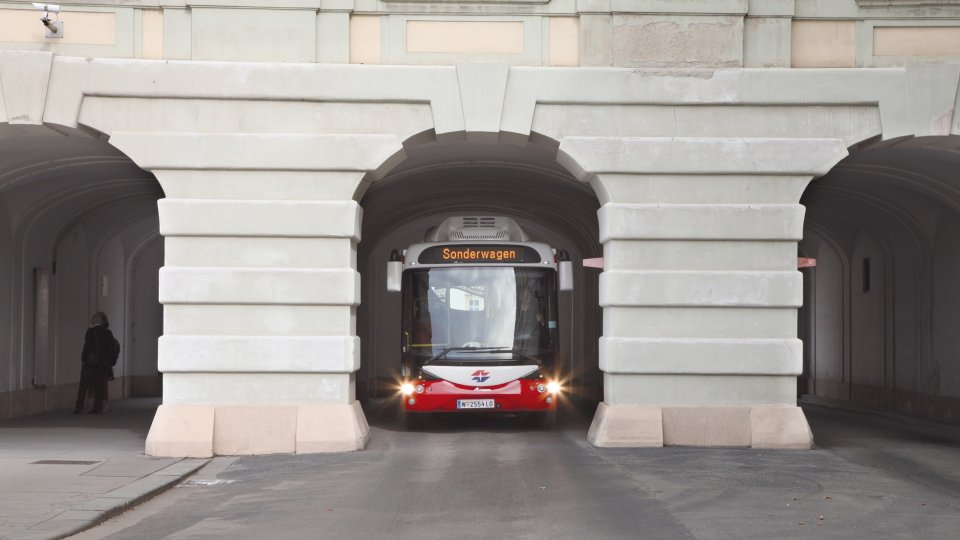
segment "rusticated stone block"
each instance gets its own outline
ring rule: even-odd
[[[295,440],[297,408],[291,405],[231,405],[229,406],[216,406],[215,422],[213,428],[213,450],[218,455],[257,455],[279,453],[293,453],[295,449]]]
[[[751,442],[750,408],[731,406],[707,406],[705,407],[668,407],[663,409],[664,445],[735,447],[749,447]]]
[[[332,405],[319,404],[298,405],[297,410],[296,453],[320,453],[354,451],[364,449],[370,437],[370,429],[358,401],[354,401],[351,405],[336,404]]]
[[[772,406],[755,406],[750,409],[752,437],[752,446],[756,448],[804,449],[813,448],[813,436],[803,412],[799,407],[791,405]]]
[[[149,455],[160,457],[193,457],[198,458],[211,457],[213,453],[214,415],[214,405],[161,405],[156,413],[146,440],[145,452]]]
[[[605,403],[600,403],[588,433],[588,441],[595,446],[602,447],[663,447],[663,434],[661,408],[654,406],[610,406]]]

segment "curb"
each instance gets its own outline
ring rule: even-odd
[[[96,526],[154,497],[179,483],[208,463],[210,459],[182,459],[148,475],[142,477],[128,484],[71,508],[51,519],[27,529],[27,536],[20,537],[24,540],[31,539],[43,540],[60,539],[76,534]]]

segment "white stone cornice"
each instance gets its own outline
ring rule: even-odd
[[[145,169],[185,169],[248,170],[316,170],[371,171],[402,161],[404,154],[400,141],[394,135],[259,134],[195,133],[152,133],[120,132],[112,135],[109,141]]]
[[[610,0],[610,11],[617,13],[663,14],[683,14],[700,15],[709,14],[742,15],[748,12],[748,0],[687,0],[680,2],[673,0]]]
[[[801,240],[803,236],[804,207],[798,204],[662,204],[658,203],[642,204],[606,203],[598,210],[600,241],[641,239],[648,240]]]
[[[614,270],[601,273],[599,284],[599,304],[604,307],[637,307],[641,306],[678,307],[756,307],[799,308],[802,304],[803,275],[796,271],[769,271],[765,272],[725,271],[628,271]]]
[[[289,269],[277,268],[261,269],[194,267],[166,267],[159,269],[159,299],[162,304],[252,304],[275,305],[339,305],[352,306],[359,305],[360,299],[359,274],[351,268],[323,269]]]
[[[938,65],[883,69],[799,69],[649,70],[510,67],[499,130],[524,137],[529,135],[537,103],[740,105],[876,105],[881,111],[884,138],[928,134],[924,128],[934,120],[923,107],[916,116],[917,96],[909,95],[925,88],[956,87],[956,78]],[[43,122],[76,126],[83,101],[86,96],[281,101],[285,100],[430,103],[437,136],[466,131],[460,83],[455,66],[386,66],[96,59],[54,56],[43,111]],[[823,137],[840,136],[827,129]],[[98,129],[94,118],[90,127]]]
[[[863,7],[899,7],[903,6],[910,7],[936,7],[955,6],[960,5],[960,0],[856,0],[857,4]]]
[[[514,91],[508,92],[504,105],[503,131],[528,135],[536,108],[539,103],[565,104],[671,104],[694,105],[876,105],[881,110],[884,138],[913,134],[911,130],[918,120],[907,114],[905,92],[909,71],[902,68],[878,69],[728,69],[721,70],[653,69],[630,70],[614,69],[553,68],[547,73],[542,68],[512,67],[510,75],[510,86]],[[830,129],[824,129],[823,137],[837,137]],[[932,84],[943,84],[947,81],[939,80]],[[918,73],[927,66],[917,66]],[[848,128],[837,128],[841,133]]]
[[[314,10],[325,9],[329,7],[333,9],[343,9],[348,7],[352,10],[353,0],[276,0],[266,3],[262,0],[181,0],[181,5],[190,8],[262,8],[268,7],[272,9],[291,9]]]
[[[606,173],[667,174],[748,174],[823,175],[848,153],[841,140],[833,139],[720,138],[693,138],[642,137],[632,138],[583,137],[565,137],[561,142],[557,161],[582,181],[589,180],[593,175]]]
[[[749,9],[748,16],[757,17],[793,17],[795,13],[795,0],[749,0]]]
[[[463,117],[455,68],[451,66],[388,66],[192,61],[165,61],[64,57],[54,57],[44,121],[74,127],[77,123],[84,96],[163,98],[278,100],[430,103],[433,112],[436,133],[464,132]]]
[[[161,234],[165,236],[248,237],[287,237],[350,238],[359,242],[361,231],[361,211],[357,201],[291,201],[225,200],[198,199],[193,200],[163,199],[158,202]]]
[[[799,375],[802,370],[802,342],[797,339],[744,339],[636,338],[602,337],[599,344],[600,369],[608,373],[663,374],[698,374]]]
[[[356,336],[175,336],[165,335],[160,338],[158,344],[158,369],[162,372],[246,372],[351,373],[359,368],[360,339]]]

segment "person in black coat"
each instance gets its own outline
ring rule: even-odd
[[[90,414],[99,414],[103,412],[103,404],[107,374],[111,367],[109,364],[110,350],[114,341],[113,333],[109,330],[109,323],[106,315],[102,312],[97,312],[91,316],[90,325],[86,332],[81,357],[82,364],[80,381],[77,398],[73,414],[82,414],[84,402],[89,388],[92,388],[94,393],[94,404]]]

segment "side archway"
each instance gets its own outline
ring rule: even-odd
[[[164,194],[154,178],[94,132],[52,125],[16,126],[0,124],[0,138],[4,143],[0,155],[0,270],[0,325],[8,331],[0,333],[4,373],[0,417],[11,417],[73,407],[80,373],[79,353],[90,315],[96,311],[105,311],[122,346],[109,393],[112,399],[145,394],[131,386],[132,366],[143,364],[150,380],[158,380],[156,355],[145,351],[134,352],[132,333],[134,326],[154,340],[161,334],[162,319],[155,318],[149,323],[131,317],[132,292],[143,288],[142,280],[130,280],[140,237],[158,234],[157,201]],[[150,249],[162,259],[162,245],[153,245]],[[158,266],[151,271],[155,282]]]
[[[853,153],[826,175],[812,183],[801,200],[808,210],[806,233],[801,247],[817,252],[818,263],[813,283],[818,292],[801,316],[801,324],[816,325],[808,346],[811,366],[804,385],[810,396],[842,402],[883,407],[953,419],[960,413],[960,370],[953,353],[959,345],[954,328],[960,313],[960,289],[955,282],[956,265],[960,260],[960,185],[954,175],[960,164],[960,136],[902,138],[869,146]]]

